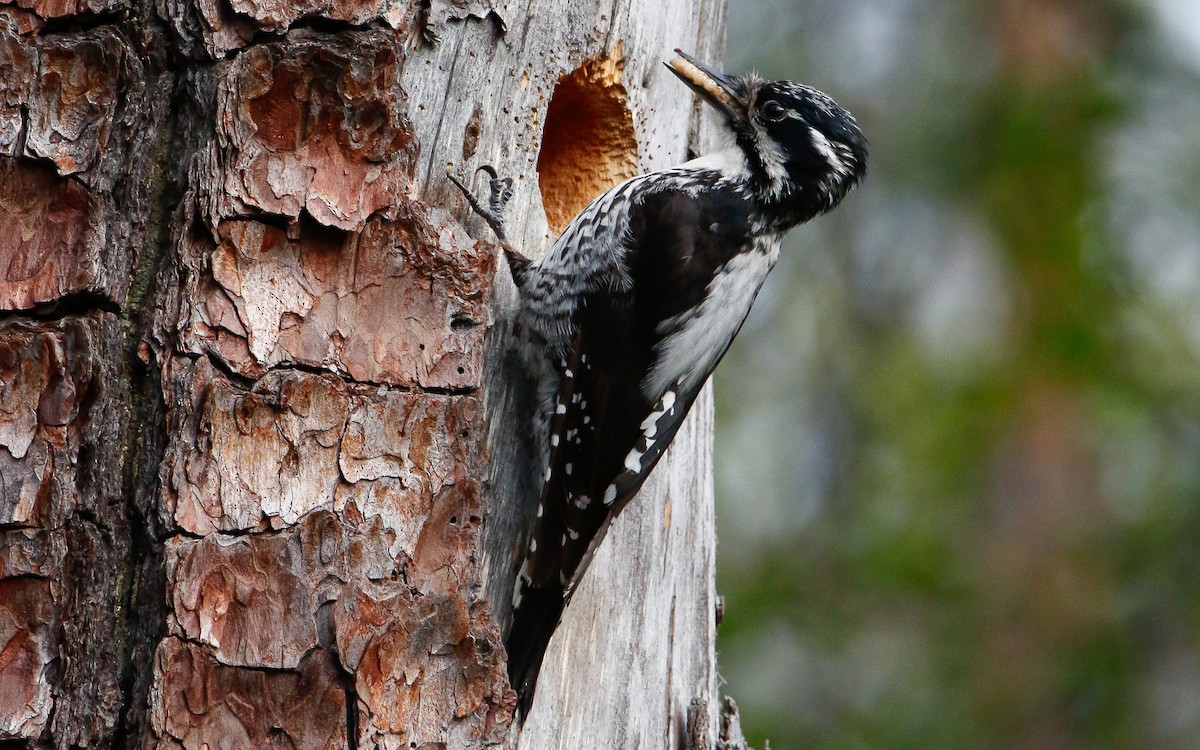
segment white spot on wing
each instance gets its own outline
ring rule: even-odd
[[[675,400],[675,395],[674,391],[667,391],[660,400],[660,409],[651,412],[641,424],[641,428],[645,437],[648,442],[654,438],[657,433],[657,423],[659,419],[673,407]]]
[[[644,454],[636,449],[630,451],[625,460],[624,465],[627,470],[636,473],[641,470],[641,459]]]
[[[515,583],[512,600],[514,609],[519,608],[522,600],[525,587],[531,582],[528,572],[528,558],[523,562]]]
[[[611,506],[615,502],[616,496],[616,489],[615,484],[610,484],[607,488],[602,502],[607,506]]]
[[[651,439],[655,436],[657,429],[657,421],[662,415],[664,411],[654,411],[641,423],[641,428],[646,438]]]

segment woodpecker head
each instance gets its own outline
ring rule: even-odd
[[[787,223],[795,223],[833,208],[866,173],[867,143],[854,117],[824,93],[804,85],[788,81],[765,82],[753,75],[744,77],[719,74],[677,48],[678,57],[667,64],[670,69],[722,115],[744,157],[745,167],[752,192],[766,203],[775,205],[789,215]]]

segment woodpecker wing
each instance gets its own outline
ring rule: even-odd
[[[636,493],[669,444],[696,395],[698,387],[682,393],[675,387],[652,402],[641,387],[645,366],[630,370],[629,363],[645,359],[645,346],[640,346],[636,332],[637,312],[632,295],[595,295],[578,314],[579,327],[568,357],[561,365],[560,386],[550,427],[550,468],[543,488],[539,519],[533,536],[538,548],[530,553],[526,572],[533,587],[560,586],[567,599],[612,519]]]
[[[560,383],[550,427],[550,469],[542,493],[542,516],[534,537],[538,545],[527,571],[533,586],[560,583],[572,589],[612,518],[636,493],[671,442],[708,375],[727,348],[745,313],[728,332],[700,330],[709,289],[732,259],[750,249],[752,242],[744,205],[734,193],[708,187],[649,192],[633,200],[625,260],[633,286],[624,291],[601,290],[588,295],[573,319],[575,334],[569,353],[559,364]]]

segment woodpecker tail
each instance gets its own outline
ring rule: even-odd
[[[551,637],[559,622],[566,603],[563,586],[556,584],[539,587],[522,585],[522,596],[519,605],[514,612],[514,618],[505,644],[508,655],[508,671],[511,684],[518,695],[518,722],[522,724],[529,714],[543,660]]]

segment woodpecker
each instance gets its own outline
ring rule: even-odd
[[[785,231],[835,207],[866,173],[867,143],[855,119],[827,95],[802,84],[718,73],[681,51],[666,66],[719,113],[731,142],[724,150],[622,182],[596,199],[574,219],[544,256],[532,262],[511,247],[501,217],[513,184],[488,168],[491,195],[485,207],[460,180],[450,176],[474,209],[493,229],[507,258],[520,298],[513,341],[538,387],[534,436],[545,471],[532,537],[513,592],[514,615],[506,641],[510,678],[518,696],[521,721],[529,712],[541,664],[551,636],[610,524],[637,492],[674,437],[704,383],[727,350],[778,255]]]

